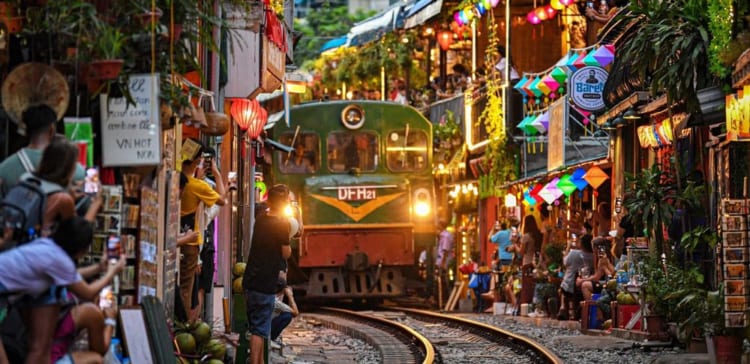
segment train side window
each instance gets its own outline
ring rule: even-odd
[[[407,129],[390,131],[387,135],[386,148],[386,162],[387,166],[391,171],[398,172],[405,172],[420,171],[427,167],[428,155],[428,137],[426,132],[422,130],[409,130],[407,136]]]
[[[327,149],[328,167],[331,172],[339,172],[348,173],[352,168],[357,168],[362,172],[371,172],[375,171],[378,165],[378,137],[376,133],[365,131],[350,132],[346,131],[335,131],[328,134],[327,141]]]
[[[283,134],[279,137],[279,141],[283,144],[292,146],[294,149],[290,154],[279,150],[275,151],[277,163],[281,172],[291,174],[308,174],[316,172],[319,167],[320,155],[319,142],[319,138],[317,134],[309,132],[301,132],[294,141],[294,132],[288,132]]]

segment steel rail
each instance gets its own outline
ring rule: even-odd
[[[416,309],[393,307],[382,307],[383,310],[398,311],[415,315],[420,315],[451,322],[474,326],[486,331],[504,336],[516,341],[521,342],[532,350],[548,363],[561,364],[565,362],[554,353],[539,343],[524,336],[507,331],[500,328],[479,322],[450,315]]]
[[[397,329],[403,333],[414,338],[418,344],[421,351],[424,356],[422,363],[425,364],[432,364],[435,360],[435,350],[431,342],[425,337],[413,329],[409,327],[394,321],[373,316],[374,315],[344,309],[328,307],[322,307],[318,310],[338,313],[347,316],[357,317],[357,318],[368,321],[374,321],[391,328]]]

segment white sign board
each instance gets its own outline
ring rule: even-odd
[[[104,167],[155,165],[161,162],[160,143],[161,137],[159,115],[159,79],[158,75],[145,74],[131,75],[129,82],[130,95],[135,104],[129,103],[125,97],[114,98],[103,96],[101,100],[107,100],[101,103],[102,162]]]
[[[604,108],[603,92],[605,83],[608,77],[608,72],[601,67],[591,66],[586,66],[576,71],[569,79],[569,91],[572,99],[575,105],[584,110],[591,111],[597,111]]]

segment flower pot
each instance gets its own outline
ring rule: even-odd
[[[742,338],[739,336],[714,336],[713,339],[715,349],[716,363],[723,364],[740,364],[742,349]]]
[[[688,344],[687,351],[690,353],[708,353],[706,341],[704,338],[699,338],[695,337],[691,339],[691,340]]]
[[[99,60],[91,62],[90,66],[98,79],[105,80],[112,80],[117,78],[121,71],[123,66],[124,61],[120,59],[115,59],[111,60]]]
[[[228,132],[230,123],[228,116],[222,113],[218,112],[206,112],[205,115],[207,125],[201,127],[201,133],[212,136],[222,136]]]
[[[664,317],[659,315],[651,315],[646,317],[646,321],[648,336],[648,340],[661,340],[665,339],[668,335],[665,330],[666,326]]]

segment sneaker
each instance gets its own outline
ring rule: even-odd
[[[506,308],[505,315],[513,315],[514,312],[514,308],[511,306],[509,306]]]
[[[274,349],[281,349],[281,345],[277,342],[272,340],[270,343],[271,348]]]

